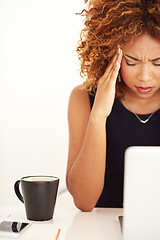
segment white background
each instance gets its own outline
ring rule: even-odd
[[[79,63],[76,51],[77,44],[82,26],[83,18],[74,14],[80,12],[84,7],[84,0],[0,0],[0,205],[17,204],[20,202],[14,193],[14,182],[23,176],[39,174],[44,174],[58,176],[60,179],[60,192],[65,188],[65,178],[68,150],[68,134],[67,111],[69,96],[72,89],[83,81],[79,74],[80,63]]]

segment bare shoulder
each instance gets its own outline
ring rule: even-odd
[[[87,101],[89,100],[88,93],[83,87],[83,85],[79,85],[75,87],[72,91],[70,97],[71,102],[73,98],[75,100]]]
[[[68,113],[70,114],[73,111],[75,114],[77,111],[78,116],[81,112],[82,115],[86,115],[84,114],[88,113],[87,116],[90,112],[90,105],[88,92],[83,88],[83,85],[80,85],[76,87],[72,90],[69,101]]]

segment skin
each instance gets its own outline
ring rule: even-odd
[[[102,192],[104,185],[104,180],[106,164],[106,149],[107,145],[106,138],[106,120],[111,112],[115,96],[115,86],[117,77],[119,70],[126,85],[126,92],[125,97],[136,113],[143,114],[150,113],[158,109],[159,109],[160,97],[160,70],[160,66],[155,66],[155,63],[160,65],[160,59],[156,63],[155,58],[160,58],[160,41],[158,41],[145,34],[137,38],[131,46],[127,46],[114,56],[111,63],[108,66],[103,76],[99,80],[94,103],[91,111],[88,92],[78,86],[72,91],[69,102],[68,112],[69,134],[69,150],[66,177],[67,188],[73,197],[75,205],[81,210],[86,211],[92,211],[96,204]],[[121,99],[123,105],[127,108],[127,105],[125,99]],[[146,87],[144,89],[136,87]],[[132,64],[131,66],[127,64]]]
[[[126,46],[123,50],[123,57],[121,65],[121,75],[127,87],[126,90],[126,96],[127,100],[132,108],[133,112],[140,114],[148,114],[153,112],[160,108],[160,40],[153,39],[152,37],[146,34],[142,34],[144,35],[138,37],[131,46]],[[128,108],[126,104],[125,100],[121,100],[125,107]]]

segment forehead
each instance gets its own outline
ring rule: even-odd
[[[142,34],[134,39],[133,43],[131,45],[127,45],[122,48],[123,52],[126,53],[131,54],[135,56],[135,55],[140,57],[147,56],[152,57],[160,56],[160,41],[159,39],[155,39],[151,37],[152,36],[146,34]]]

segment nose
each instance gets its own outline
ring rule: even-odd
[[[148,63],[141,63],[143,64],[139,64],[141,65],[137,74],[137,79],[140,81],[147,82],[151,80],[152,78],[152,71]]]

